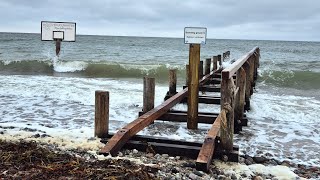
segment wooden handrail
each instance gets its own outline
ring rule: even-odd
[[[223,70],[222,71],[222,79],[228,79],[232,77],[241,67],[254,53],[259,52],[259,47],[256,47],[254,48],[249,52],[237,60],[232,64],[228,67]]]

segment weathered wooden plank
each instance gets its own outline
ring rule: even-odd
[[[250,72],[249,70],[250,74],[249,75],[251,84],[250,91],[250,95],[254,94],[253,93],[253,88],[255,85],[254,75],[255,67],[254,56],[251,56],[249,60],[248,60],[250,63]]]
[[[222,77],[229,78],[231,78],[242,65],[255,53],[258,47],[253,48],[250,52],[249,52],[242,57],[237,60],[232,64],[228,67],[223,70],[222,73]]]
[[[218,113],[204,112],[198,112],[200,116],[201,115],[203,114],[204,115],[212,115],[217,116],[220,114]],[[186,113],[186,111],[175,110],[171,110],[167,112],[180,113]],[[246,114],[244,114],[244,119],[246,119]],[[211,125],[213,123],[212,121]]]
[[[177,93],[176,89],[177,81],[176,71],[178,70],[174,69],[170,69],[169,72],[169,89],[168,93],[169,95],[173,95]]]
[[[218,57],[219,67],[219,69],[222,69],[222,59],[221,55],[216,56]]]
[[[243,69],[245,70],[246,78],[245,95],[245,105],[244,109],[246,110],[250,110],[250,98],[251,94],[250,96],[251,83],[249,74],[250,72],[250,64],[251,63],[247,62],[243,64]]]
[[[213,70],[217,70],[218,68],[218,56],[213,56],[213,60],[212,58],[213,62]]]
[[[140,151],[147,152],[157,153],[162,154],[168,154],[171,156],[182,156],[191,158],[196,159],[199,153],[203,143],[199,142],[191,142],[183,140],[174,140],[166,138],[161,137],[147,136],[135,135],[128,140],[123,147],[125,149],[136,149]],[[229,157],[234,157],[228,159],[234,162],[237,157],[239,148],[236,146],[233,147],[233,151],[231,153],[227,153],[222,149],[221,144],[216,141],[215,146],[214,158],[218,159],[222,159],[223,154]],[[102,143],[107,143],[109,139],[107,139],[113,136],[112,133],[109,137],[101,140]],[[219,137],[215,138],[219,140]]]
[[[188,97],[188,107],[187,128],[190,129],[197,129],[198,121],[198,100],[199,92],[198,94],[199,88],[199,84],[200,74],[199,69],[203,69],[203,65],[199,67],[200,59],[200,44],[190,44],[189,55],[189,67],[190,69],[189,76],[190,74],[188,88],[189,86]]]
[[[220,87],[222,87],[218,84],[216,85],[204,85],[199,87],[199,90],[202,92],[220,92]]]
[[[198,101],[199,103],[210,104],[220,104],[220,97],[204,96],[199,96],[199,100]],[[182,103],[186,103],[188,98],[187,97],[185,98],[180,102]]]
[[[208,133],[205,139],[198,156],[196,162],[196,169],[199,170],[207,172],[211,163],[213,156],[215,148],[215,143],[216,137],[217,137],[220,130],[221,115],[219,115],[216,119]]]
[[[221,78],[211,78],[207,83],[206,85],[212,84],[216,85],[214,84],[221,84]],[[235,82],[236,80],[236,75],[234,78]]]
[[[178,140],[170,139],[163,137],[156,136],[140,135],[135,135],[131,137],[130,140],[136,141],[140,141],[145,143],[148,142],[153,142],[169,144],[173,144],[189,146],[201,147],[202,146],[202,142],[194,142],[183,140]],[[114,135],[113,133],[109,133],[109,134],[106,138],[102,138],[101,141],[101,142],[106,144],[110,138]]]
[[[216,78],[220,78],[221,80],[221,73],[216,73],[211,77]],[[234,80],[236,77],[235,73],[233,76]]]
[[[235,121],[240,120],[243,118],[244,110],[245,97],[246,79],[246,74],[244,68],[241,67],[237,72],[237,77],[236,84],[239,89],[239,91],[236,98],[235,103]]]
[[[159,120],[165,121],[178,122],[187,122],[187,113],[180,113],[168,112],[158,118],[156,119]],[[198,123],[212,124],[217,116],[215,115],[209,115],[199,114],[198,117]]]
[[[154,108],[155,90],[155,78],[145,77],[143,79],[143,112],[147,112],[152,109]]]
[[[216,84],[212,85],[200,85],[199,87],[199,91],[204,92],[220,92],[220,86],[219,84]],[[187,86],[183,86],[183,90],[185,88],[187,88]]]
[[[94,136],[101,138],[106,137],[107,134],[108,136],[109,124],[109,92],[107,91],[95,91],[95,120],[94,127],[95,125]]]
[[[204,66],[203,61],[200,61],[199,63],[199,67],[197,68],[199,68],[198,72],[199,74],[198,78],[200,79],[204,76],[203,71],[204,73],[203,68]]]
[[[205,75],[210,74],[211,62],[211,58],[207,58],[206,60],[205,58]]]
[[[189,70],[189,65],[186,65],[186,86],[190,85],[189,84],[189,72],[190,68]]]
[[[234,124],[234,92],[235,90],[233,78],[223,79],[222,78],[221,87],[221,130],[220,128],[221,136],[221,142],[223,147],[227,152],[232,151],[233,145]]]

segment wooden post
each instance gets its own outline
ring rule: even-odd
[[[213,56],[213,70],[217,70],[218,68],[218,56]]]
[[[200,61],[199,68],[199,78],[200,80],[203,76],[203,61]]]
[[[223,68],[222,67],[222,62],[221,55],[218,55],[219,69]]]
[[[169,72],[169,93],[168,93],[170,96],[175,94],[177,93],[176,89],[177,79],[176,73],[176,69],[170,69]]]
[[[241,120],[243,119],[244,111],[245,96],[246,80],[246,74],[244,68],[240,68],[237,72],[236,83],[237,87],[239,87],[238,94],[235,101],[235,120]]]
[[[211,58],[207,58],[205,61],[205,75],[210,74]]]
[[[254,71],[255,67],[254,56],[252,55],[248,60],[250,63],[250,77],[249,75],[251,84],[250,89],[250,95],[254,94],[253,93],[253,87],[255,86],[254,79]]]
[[[258,49],[260,48],[256,49],[256,51],[254,55],[255,57],[255,66],[254,77],[255,82],[256,81],[258,77],[258,71],[260,54],[260,49]]]
[[[186,86],[190,85],[189,84],[189,76],[190,78],[189,72],[190,68],[189,70],[189,66],[187,63],[186,68]]]
[[[59,56],[61,47],[61,39],[57,39],[55,40],[56,42],[56,56]]]
[[[100,138],[103,138],[108,136],[109,122],[109,92],[105,91],[95,91],[95,127],[94,136],[96,136]]]
[[[221,84],[221,113],[225,113],[225,117],[224,115],[221,122],[221,126],[220,133],[222,148],[228,152],[231,152],[233,149],[233,144],[234,124],[234,81],[232,77],[230,79],[227,77],[222,77]]]
[[[143,79],[143,110],[142,108],[143,113],[145,113],[149,111],[154,108],[155,90],[155,78],[145,77]]]
[[[190,70],[189,72],[190,76],[189,83],[188,88],[189,86],[188,95],[188,107],[187,124],[187,128],[190,129],[197,129],[198,127],[198,103],[199,91],[198,93],[199,87],[199,74],[200,52],[200,44],[190,44],[189,57],[189,66]]]
[[[243,109],[247,110],[250,110],[250,91],[251,87],[250,74],[250,64],[247,60],[246,64],[245,62],[242,67],[244,68],[246,75],[246,81],[245,96],[245,108]]]

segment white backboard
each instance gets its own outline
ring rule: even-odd
[[[184,32],[184,38],[185,44],[206,44],[207,28],[199,27],[185,27]]]
[[[76,39],[76,23],[70,22],[58,22],[42,21],[41,24],[41,40],[44,41],[52,41],[56,39],[62,39],[60,40],[65,41],[74,42]]]

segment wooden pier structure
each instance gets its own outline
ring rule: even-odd
[[[222,62],[230,57],[230,51],[223,53],[223,56],[219,55],[205,59],[205,63],[198,63],[205,65],[194,68],[190,61],[186,69],[186,85],[181,92],[176,92],[177,79],[176,70],[169,70],[169,90],[166,95],[163,103],[154,108],[154,100],[155,82],[154,78],[144,77],[143,109],[139,113],[139,117],[120,129],[119,131],[114,134],[108,133],[109,109],[109,93],[105,91],[96,91],[96,98],[95,127],[95,136],[100,137],[106,144],[99,152],[99,154],[116,156],[121,148],[134,149],[142,151],[150,151],[161,154],[163,153],[175,156],[185,156],[196,159],[196,169],[204,171],[208,171],[213,158],[217,158],[226,161],[233,161],[237,162],[239,157],[239,148],[233,144],[233,134],[242,130],[242,126],[246,126],[248,121],[244,112],[250,109],[250,100],[257,77],[257,70],[259,66],[260,50],[257,46],[242,57],[233,62],[230,66],[223,68]],[[186,122],[189,129],[196,129],[199,123],[213,124],[212,125],[202,143],[168,139],[161,137],[141,136],[135,135],[156,120],[178,122]],[[215,104],[220,104],[220,113],[208,113],[198,112],[198,103]],[[177,111],[171,110],[177,103],[188,103],[188,111]],[[199,95],[199,92],[220,92],[221,96]],[[199,51],[198,47],[194,46],[192,51]],[[196,91],[197,96],[193,96],[192,91]],[[192,76],[191,73],[196,73],[196,76]],[[195,105],[189,109],[192,104]]]

